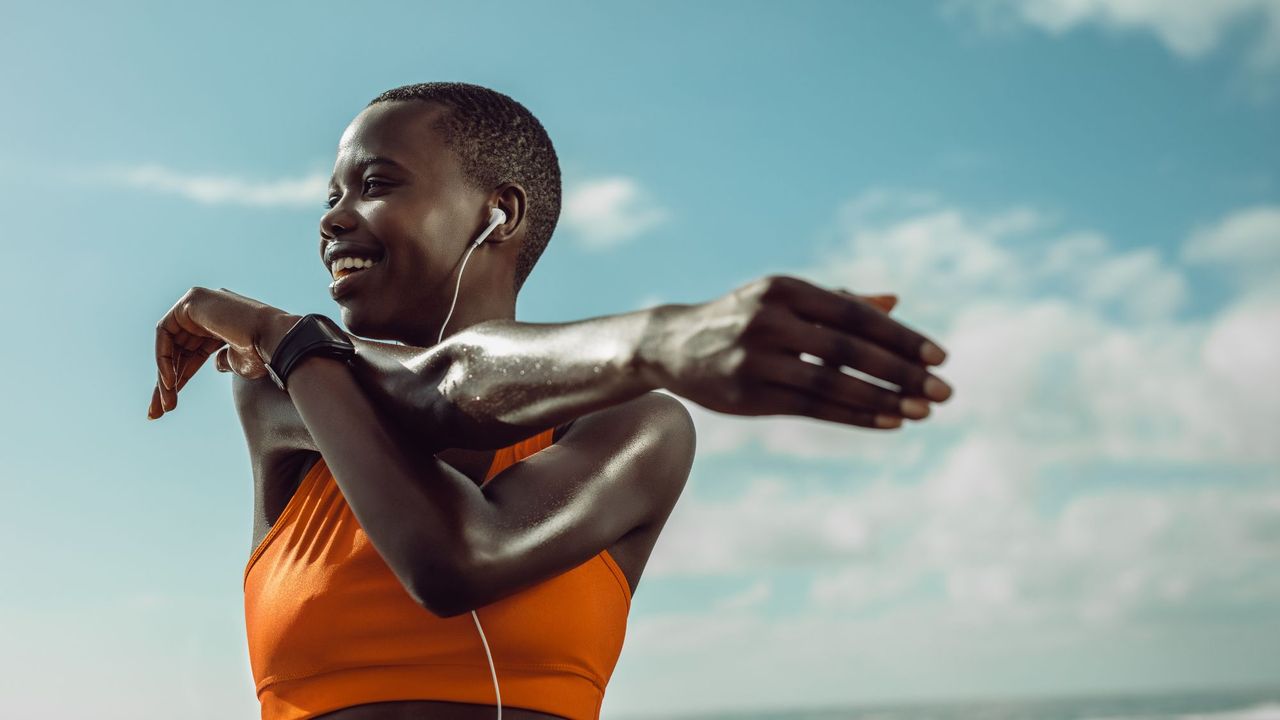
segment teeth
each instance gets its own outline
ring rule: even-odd
[[[377,261],[367,258],[344,257],[334,261],[331,265],[331,272],[335,279],[337,279],[341,270],[348,269],[362,269],[372,267]]]

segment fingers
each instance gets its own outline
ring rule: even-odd
[[[774,291],[794,313],[844,333],[865,338],[911,362],[923,362],[936,365],[945,360],[945,352],[927,337],[878,311],[868,303],[852,297],[818,287],[798,278],[780,276],[774,281],[779,290]]]
[[[871,410],[854,408],[831,401],[823,396],[797,391],[792,387],[765,382],[753,389],[751,393],[753,399],[763,406],[779,410],[767,414],[785,414],[806,416],[826,421],[878,429],[893,429],[901,426],[903,420],[899,417],[877,413]]]
[[[158,379],[153,393],[147,415],[148,419],[155,419],[159,417],[163,414],[160,397],[160,382]]]
[[[862,417],[880,414],[922,419],[930,414],[927,400],[917,397],[905,397],[897,392],[885,389],[842,372],[835,364],[826,366],[807,362],[790,353],[777,353],[759,356],[752,361],[752,376],[791,390],[787,407],[797,411],[810,406],[812,396],[822,398],[828,403],[844,407]]]
[[[839,371],[841,365],[886,381],[898,386],[897,392],[883,391],[894,396],[895,405],[908,395],[938,401],[946,400],[952,394],[948,385],[930,372],[918,361],[910,361],[868,340],[802,319],[781,309],[777,314],[771,338],[776,349],[784,351],[798,361],[799,353],[805,353],[821,358],[827,365],[826,374]],[[793,363],[788,363],[790,373],[799,373],[811,382],[815,377],[811,372]],[[881,402],[888,402],[887,395],[877,395]],[[876,406],[889,409],[883,405]]]
[[[184,366],[179,373],[179,381],[176,391],[180,391],[188,381],[199,369],[216,349],[224,344],[220,339],[208,337],[193,338],[194,349],[184,357]]]
[[[162,388],[172,388],[175,382],[173,373],[174,361],[173,355],[174,349],[172,332],[178,328],[169,329],[169,316],[167,315],[156,328],[155,352],[159,371],[159,378]]]

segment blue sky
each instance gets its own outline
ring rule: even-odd
[[[250,547],[251,474],[226,375],[202,369],[164,420],[148,424],[155,323],[189,286],[227,287],[290,311],[337,314],[316,251],[316,229],[337,139],[350,118],[377,92],[412,81],[459,80],[493,87],[525,103],[547,126],[562,162],[566,196],[560,227],[520,296],[517,319],[547,323],[629,311],[659,302],[706,302],[757,276],[780,272],[862,292],[897,292],[897,316],[943,342],[956,397],[925,422],[888,435],[787,417],[733,418],[693,407],[700,447],[690,483],[647,567],[604,707],[606,718],[718,709],[1251,684],[1280,677],[1280,583],[1274,570],[1280,547],[1280,394],[1273,371],[1280,363],[1280,4],[1270,0],[1206,3],[961,0],[937,3],[490,3],[274,4],[6,4],[0,60],[9,110],[0,116],[0,204],[12,271],[0,291],[7,318],[4,498],[0,669],[7,706],[60,716],[225,718],[256,716],[244,636],[241,575]]]

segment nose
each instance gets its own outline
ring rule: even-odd
[[[354,229],[357,225],[356,216],[346,208],[344,203],[340,202],[323,214],[320,220],[320,234],[323,239],[332,240],[338,236]]]

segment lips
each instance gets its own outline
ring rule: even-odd
[[[383,260],[376,263],[371,267],[366,269],[353,269],[342,271],[341,275],[329,285],[331,297],[335,300],[348,295],[361,287],[367,280],[367,276],[378,272],[387,262]]]
[[[322,254],[322,258],[326,268],[330,267],[335,260],[346,257],[360,257],[380,260],[385,256],[382,248],[375,245],[371,245],[346,241],[339,241],[333,243],[326,248]]]

